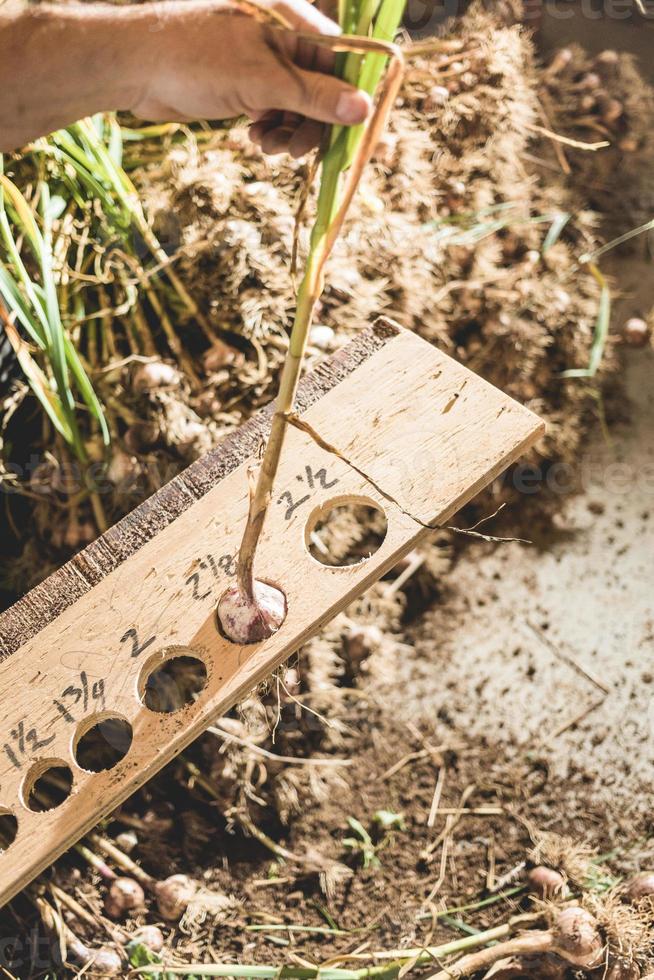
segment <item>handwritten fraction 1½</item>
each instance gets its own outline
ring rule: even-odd
[[[105,679],[99,679],[90,684],[86,671],[82,671],[76,679],[52,702],[59,714],[66,722],[74,724],[82,719],[88,712],[90,703],[96,711],[104,711],[106,706],[105,697]],[[40,737],[36,727],[22,720],[9,732],[9,740],[2,745],[4,752],[13,767],[20,770],[26,758],[32,757],[55,741],[56,733],[46,738]]]

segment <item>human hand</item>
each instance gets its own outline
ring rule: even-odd
[[[245,13],[228,0],[214,2],[182,0],[178,2],[152,3],[139,7],[151,21],[146,35],[141,31],[140,59],[143,83],[130,107],[136,116],[153,121],[184,121],[229,118],[245,114],[252,120],[251,137],[267,153],[289,152],[299,158],[320,142],[324,123],[353,125],[364,121],[372,107],[369,96],[333,76],[333,52],[268,25]],[[305,0],[257,0],[258,4],[278,13],[298,32],[339,35],[339,26]]]

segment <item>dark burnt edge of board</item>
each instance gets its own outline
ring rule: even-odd
[[[217,447],[187,468],[0,615],[0,663],[7,658],[89,591],[111,572],[153,538],[246,460],[254,455],[268,434],[273,408],[272,403],[223,439]],[[303,412],[350,375],[363,363],[401,332],[401,328],[386,318],[379,318],[373,325],[365,329],[353,340],[316,367],[298,386],[297,411]]]

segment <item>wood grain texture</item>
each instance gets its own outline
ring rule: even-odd
[[[427,533],[422,524],[442,524],[540,436],[544,426],[537,417],[420,339],[383,320],[304,381],[298,404],[303,419],[359,469],[319,447],[305,432],[290,429],[257,562],[258,574],[285,589],[289,616],[278,633],[263,643],[240,648],[223,639],[216,628],[215,607],[221,593],[233,579],[233,565],[247,511],[247,468],[266,431],[271,415],[263,413],[175,480],[0,618],[0,696],[5,710],[0,731],[0,805],[18,817],[18,838],[0,858],[0,903],[5,901],[150,777],[360,593],[383,575]],[[305,540],[318,517],[336,501],[365,501],[384,510],[389,528],[381,548],[367,560],[346,568],[324,567],[309,555]],[[203,660],[209,680],[196,702],[170,715],[151,711],[141,702],[145,680],[156,666],[180,653]],[[117,714],[132,725],[134,743],[125,758],[109,771],[91,775],[75,763],[76,740],[96,719]],[[74,778],[72,794],[60,807],[40,814],[28,810],[25,798],[36,773],[54,761],[70,767]]]
[[[222,441],[216,449],[195,462],[28,594],[0,616],[0,661],[13,652],[136,551],[242,463],[254,455],[269,433],[273,405],[270,405]],[[302,412],[353,372],[365,360],[398,334],[400,328],[389,320],[381,318],[372,326],[362,331],[357,338],[320,365],[300,383],[297,396],[298,411]]]

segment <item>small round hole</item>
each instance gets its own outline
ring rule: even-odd
[[[35,812],[44,812],[58,807],[69,797],[72,788],[73,778],[72,772],[69,766],[58,760],[47,760],[35,764],[27,775],[23,784],[22,797],[27,808]]]
[[[311,556],[321,564],[332,567],[345,567],[355,565],[368,559],[378,551],[385,539],[388,527],[385,514],[381,509],[370,501],[355,498],[352,500],[330,501],[313,514],[306,527],[306,544]]]
[[[133,737],[131,725],[122,717],[112,715],[87,721],[82,726],[74,744],[74,756],[77,763],[84,770],[96,773],[114,768],[127,754],[131,746]]]
[[[147,667],[143,675],[145,679],[141,685],[141,698],[145,706],[151,710],[160,713],[172,713],[194,702],[207,685],[207,669],[202,660],[186,654],[169,656],[163,661],[156,662]]]
[[[12,845],[16,838],[18,830],[18,823],[16,817],[9,810],[0,810],[0,855]]]

